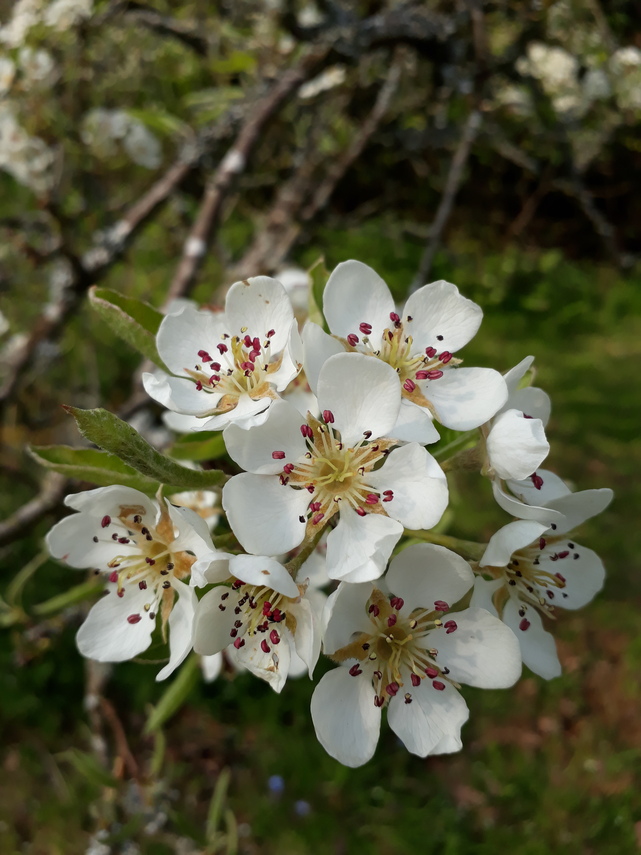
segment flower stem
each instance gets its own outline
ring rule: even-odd
[[[284,565],[294,581],[300,568],[315,549],[325,529],[321,529],[316,533],[312,539],[304,543],[298,553],[288,562]]]
[[[482,556],[486,548],[486,544],[463,540],[458,538],[430,531],[419,530],[415,531],[405,529],[405,535],[418,540],[443,546],[455,552],[468,560],[478,561]]]

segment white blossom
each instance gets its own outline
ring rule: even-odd
[[[93,568],[107,577],[107,593],[93,607],[77,635],[78,648],[84,656],[103,662],[120,662],[137,656],[149,646],[158,617],[164,632],[169,628],[170,661],[157,675],[158,681],[166,678],[187,657],[192,645],[192,630],[196,600],[195,591],[184,581],[196,559],[212,552],[213,548],[206,523],[190,510],[176,508],[162,499],[154,501],[133,488],[115,485],[67,496],[64,503],[78,512],[58,522],[47,535],[47,545],[52,555],[75,568]]]
[[[458,690],[459,682],[483,688],[508,688],[519,678],[521,666],[518,643],[512,632],[485,610],[472,608],[457,612],[448,611],[471,589],[474,577],[466,561],[448,550],[431,544],[408,545],[391,563],[383,588],[370,583],[354,585],[342,583],[327,603],[324,651],[342,665],[323,676],[312,696],[311,713],[317,736],[326,751],[346,766],[360,766],[372,757],[378,740],[382,707],[388,706],[388,723],[409,751],[420,756],[458,751],[461,747],[460,731],[470,712]]]
[[[233,531],[246,551],[256,554],[279,554],[313,538],[337,515],[338,522],[327,539],[327,571],[331,578],[359,582],[376,578],[382,574],[392,549],[405,528],[426,529],[437,524],[448,502],[446,477],[432,456],[416,442],[395,448],[397,441],[386,437],[397,421],[400,404],[400,386],[395,372],[384,362],[363,355],[342,353],[329,358],[319,373],[317,390],[322,422],[309,414],[305,422],[293,406],[282,400],[272,406],[263,424],[244,430],[232,425],[223,432],[229,454],[246,472],[233,477],[223,488],[223,505]]]

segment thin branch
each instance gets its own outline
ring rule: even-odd
[[[189,47],[201,56],[206,57],[209,52],[210,44],[202,29],[198,29],[194,26],[161,14],[154,9],[138,2],[123,2],[120,7],[128,19],[130,18],[153,31],[176,39]]]
[[[480,129],[482,120],[481,113],[474,108],[470,113],[464,126],[459,143],[451,162],[445,186],[430,232],[430,237],[421,259],[414,281],[410,290],[413,291],[422,286],[429,277],[435,254],[440,243],[443,232],[451,214],[455,198],[459,190],[465,168],[474,142]]]
[[[32,527],[58,507],[68,487],[69,482],[65,477],[57,473],[51,472],[45,476],[39,493],[5,520],[0,523],[0,546],[13,542],[31,531]]]

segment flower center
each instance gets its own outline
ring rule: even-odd
[[[389,598],[376,588],[365,605],[372,627],[370,632],[361,633],[355,641],[332,656],[338,661],[356,657],[360,662],[351,667],[349,673],[356,677],[366,672],[371,677],[375,692],[374,706],[382,707],[404,687],[408,681],[416,689],[426,677],[431,680],[434,689],[441,692],[445,687],[443,680],[453,683],[448,677],[449,669],[442,664],[437,664],[438,650],[430,646],[430,635],[435,632],[450,634],[458,629],[456,622],[451,619],[443,621],[442,616],[450,607],[445,601],[436,600],[432,608],[416,608],[409,614],[399,614],[405,604],[402,598],[393,596]],[[412,694],[408,690],[404,695],[404,700],[407,705],[412,702]]]
[[[386,514],[382,504],[394,500],[393,491],[386,490],[382,492],[368,484],[367,476],[385,457],[396,441],[378,439],[370,443],[371,431],[366,431],[362,440],[347,449],[341,441],[339,432],[333,427],[334,417],[330,410],[325,410],[322,422],[309,415],[306,423],[301,426],[301,433],[306,438],[307,450],[303,458],[294,463],[285,463],[280,478],[282,484],[305,489],[311,494],[306,517],[301,518],[301,523],[307,519],[310,527],[309,536],[313,536],[319,525],[325,525],[340,508],[341,503],[345,503],[361,516],[365,516],[368,512]],[[285,452],[275,450],[272,454],[273,459],[285,459]]]
[[[237,579],[231,584],[231,590],[223,594],[218,608],[223,612],[232,607],[237,619],[229,633],[235,648],[239,649],[245,646],[245,636],[263,636],[259,646],[265,654],[271,653],[276,668],[278,664],[278,655],[271,649],[281,642],[280,624],[286,625],[293,634],[295,630],[295,619],[285,610],[294,601],[268,587],[249,585]]]
[[[196,355],[198,360],[193,369],[185,368],[186,374],[194,380],[197,391],[217,395],[217,402],[211,409],[210,414],[222,414],[237,407],[239,396],[249,395],[254,401],[264,397],[274,397],[268,377],[281,367],[282,357],[271,361],[270,340],[275,333],[274,329],[269,331],[262,343],[258,337],[253,338],[246,333],[246,328],[241,328],[241,335],[224,334],[220,343],[216,345],[218,353],[214,359],[206,349],[199,349]]]
[[[444,351],[439,354],[437,347],[431,346],[427,347],[424,352],[417,352],[411,335],[396,312],[391,312],[390,316],[391,326],[384,330],[380,343],[374,342],[370,339],[372,328],[368,322],[362,322],[359,326],[360,336],[355,332],[348,335],[344,341],[350,350],[374,356],[389,364],[399,375],[403,396],[423,406],[428,406],[427,402],[417,385],[417,381],[434,381],[442,378],[446,365],[454,366],[460,364],[461,360],[454,358],[450,352]],[[407,315],[406,324],[411,324],[413,318]],[[443,336],[436,336],[437,340]]]

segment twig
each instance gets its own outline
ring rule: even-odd
[[[170,17],[161,14],[154,9],[142,4],[125,0],[116,7],[116,11],[122,11],[129,18],[162,35],[166,35],[175,38],[192,49],[201,56],[207,56],[209,52],[209,42],[202,30]]]
[[[11,516],[0,524],[0,546],[12,542],[28,532],[39,521],[57,508],[68,487],[68,480],[60,474],[51,472],[45,476],[40,492],[32,499],[20,508]]]
[[[183,254],[170,288],[168,300],[188,295],[194,284],[205,255],[207,246],[214,233],[223,203],[237,175],[245,170],[247,161],[260,137],[264,127],[293,92],[318,69],[330,50],[328,45],[320,45],[308,51],[297,66],[288,70],[276,81],[268,92],[251,108],[235,142],[222,160],[209,183],[191,233],[184,245]]]
[[[139,779],[139,769],[138,764],[132,753],[128,743],[124,728],[112,704],[103,696],[99,696],[99,703],[102,714],[108,723],[113,733],[116,744],[117,754],[123,761],[131,777],[137,780]]]
[[[482,120],[481,113],[474,108],[470,113],[463,128],[460,140],[451,162],[444,190],[430,232],[430,237],[421,259],[414,281],[410,290],[414,291],[423,285],[428,278],[432,267],[434,257],[440,242],[444,228],[451,214],[453,204],[461,183],[465,166],[468,160],[471,149],[480,129]]]

